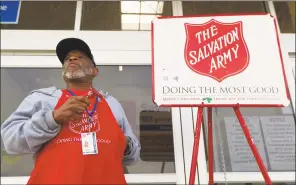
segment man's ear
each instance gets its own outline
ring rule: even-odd
[[[94,75],[97,76],[99,72],[99,70],[96,66],[94,69]]]

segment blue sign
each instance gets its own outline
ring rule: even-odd
[[[19,14],[20,10],[20,6],[21,2],[19,1],[0,1],[0,10],[1,24],[17,24],[18,22]]]

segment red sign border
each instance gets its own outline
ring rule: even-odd
[[[183,16],[169,16],[157,17],[157,19],[165,19],[182,18],[186,18],[207,17],[213,17],[234,16],[252,16],[269,15],[274,21],[274,28],[275,28],[279,52],[281,61],[282,69],[284,80],[286,91],[287,99],[291,102],[290,95],[284,65],[280,42],[279,35],[279,31],[277,27],[277,23],[275,17],[268,13],[246,13],[244,14],[223,14],[205,15]],[[234,107],[238,105],[236,104],[184,104],[164,104],[158,105],[155,101],[155,84],[154,63],[154,25],[152,20],[151,25],[151,44],[152,66],[152,100],[157,106],[162,107],[201,107],[199,106],[208,107]],[[239,104],[240,107],[285,107],[284,105],[280,104]]]

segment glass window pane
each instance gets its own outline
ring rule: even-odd
[[[126,167],[124,172],[129,174],[140,173],[175,173],[175,163],[171,113],[169,108],[162,108],[156,107],[152,101],[151,70],[151,66],[123,66],[123,70],[119,71],[117,66],[100,66],[100,72],[94,85],[97,89],[101,89],[115,97],[121,104],[126,114],[133,131],[141,143],[142,147],[139,160],[136,165]],[[1,68],[1,124],[16,109],[24,98],[34,89],[49,87],[54,85],[60,88],[64,88],[65,86],[61,76],[61,69]],[[33,168],[34,161],[32,155],[23,155],[17,156],[7,155],[1,141],[1,176],[28,176]]]
[[[263,2],[248,1],[242,2],[244,1],[183,1],[182,3],[183,11],[183,15],[196,15],[201,14],[205,15],[210,14],[215,14],[234,13],[250,13],[254,12],[258,13],[266,11]]]
[[[156,17],[157,16],[172,16],[172,5],[171,1],[84,1],[83,4],[81,26],[81,30],[103,30],[126,31],[130,30],[139,31],[145,31],[151,29],[151,19],[142,23],[140,17],[144,16],[148,15]],[[129,20],[126,24],[126,17],[131,17],[132,15],[135,17],[139,17],[138,19]]]
[[[284,2],[276,2],[275,0],[274,5],[281,33],[295,33],[295,16],[296,18],[295,11],[296,1]]]
[[[21,1],[21,6],[20,11],[19,20],[18,24],[1,24],[1,29],[8,29],[31,30],[74,30],[75,19],[76,7],[76,1]]]
[[[295,171],[295,118],[291,106],[283,108],[241,108],[241,110],[249,129],[252,137],[263,160],[268,170],[273,172],[278,171]],[[214,145],[215,172],[223,172],[223,161],[221,157],[221,151],[220,146],[222,146],[225,160],[224,160],[227,172],[258,172],[260,171],[246,140],[240,125],[236,117],[232,108],[219,108],[213,113]],[[205,136],[207,141],[207,125],[205,122]]]

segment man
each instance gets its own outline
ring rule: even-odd
[[[31,174],[28,184],[126,184],[122,164],[127,165],[133,165],[139,157],[140,145],[137,139],[133,133],[122,108],[120,104],[115,98],[100,91],[96,91],[92,86],[92,82],[98,73],[91,51],[87,44],[82,40],[75,38],[68,38],[63,40],[57,45],[56,52],[59,59],[63,65],[63,71],[62,75],[66,84],[66,89],[62,90],[53,87],[35,90],[30,93],[16,110],[1,126],[1,133],[5,148],[9,154],[23,154],[32,153],[36,154],[35,167]]]

